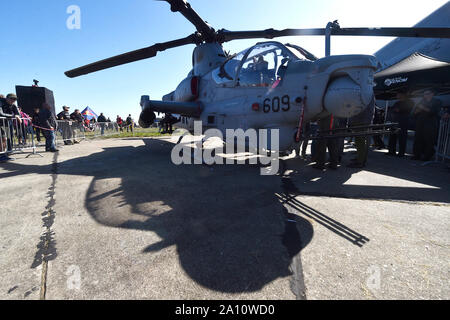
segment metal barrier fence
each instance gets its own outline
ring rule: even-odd
[[[76,143],[80,142],[82,140],[86,139],[86,132],[88,129],[82,122],[72,121],[63,121],[57,120],[57,128],[55,131],[55,137],[56,135],[55,143],[56,145]]]
[[[105,136],[119,135],[121,133],[126,131],[129,132],[129,131],[134,132],[134,125],[119,125],[117,122],[91,123],[88,125],[81,123],[73,121],[57,120],[58,126],[56,133],[56,143],[59,145],[63,143],[68,144],[75,142],[79,142],[80,140],[91,139],[100,137]]]
[[[33,125],[31,118],[10,118],[0,117],[0,158],[15,153],[31,152],[32,154],[36,154],[36,147],[45,145],[45,136],[44,132],[46,129]],[[104,136],[120,135],[123,131],[134,131],[134,126],[126,125],[120,125],[114,122],[99,123],[91,124],[87,126],[83,123],[75,121],[58,121],[55,131],[55,145],[70,144],[87,139],[92,139]]]
[[[92,130],[94,134],[94,137],[107,136],[116,135],[120,133],[121,131],[121,127],[115,122],[108,122],[104,123],[97,123],[94,125]]]
[[[8,118],[0,117],[0,156],[9,155],[13,153],[32,152],[32,154],[36,154],[35,131],[33,127],[31,118]]]
[[[438,140],[436,150],[436,161],[439,162],[439,161],[444,162],[450,159],[450,118],[444,118],[446,119],[441,119],[438,136]]]

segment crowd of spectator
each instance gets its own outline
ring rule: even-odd
[[[126,118],[125,122],[119,115],[117,115],[116,122],[118,126],[117,126],[116,130],[122,132],[126,129],[127,132],[129,132],[133,133],[136,126],[135,122],[131,115],[131,114]]]
[[[129,115],[124,122],[118,115],[118,121],[117,125],[113,124],[111,120],[102,113],[97,118],[93,117],[89,120],[88,118],[83,116],[80,110],[76,108],[71,114],[69,106],[63,106],[61,111],[55,116],[50,105],[44,102],[41,107],[36,107],[31,115],[26,114],[17,104],[17,96],[11,93],[6,96],[0,95],[0,163],[11,160],[10,154],[13,150],[13,143],[26,146],[28,137],[33,134],[37,143],[41,143],[42,135],[45,139],[45,148],[46,152],[58,152],[55,142],[57,132],[61,133],[65,145],[72,145],[80,142],[80,137],[77,136],[77,132],[83,131],[84,132],[94,131],[99,128],[103,136],[106,128],[123,132],[125,130],[133,132],[135,125],[133,118]]]

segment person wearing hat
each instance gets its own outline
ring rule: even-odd
[[[20,123],[20,114],[18,108],[15,104],[17,100],[17,96],[15,94],[9,93],[6,98],[0,98],[0,108],[2,108],[2,111],[7,114],[12,114]]]
[[[66,145],[71,145],[73,144],[72,139],[73,134],[72,133],[72,126],[70,114],[69,112],[70,108],[67,106],[63,106],[63,111],[58,114],[57,118],[59,121],[64,143]]]

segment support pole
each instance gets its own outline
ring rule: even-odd
[[[338,29],[340,28],[339,24],[337,20],[333,21],[335,22],[329,22],[326,27],[325,36],[325,56],[328,57],[331,55],[331,37],[332,29]]]

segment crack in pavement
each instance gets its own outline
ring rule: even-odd
[[[53,208],[55,204],[55,197],[57,174],[58,164],[57,153],[55,153],[53,158],[52,167],[52,183],[48,190],[47,196],[49,200],[44,212],[42,214],[43,227],[46,229],[40,238],[40,241],[37,246],[37,250],[31,268],[34,269],[42,265],[41,283],[40,290],[40,300],[46,300],[47,280],[48,262],[55,259],[57,256],[55,234],[52,228],[55,218],[56,213]]]

